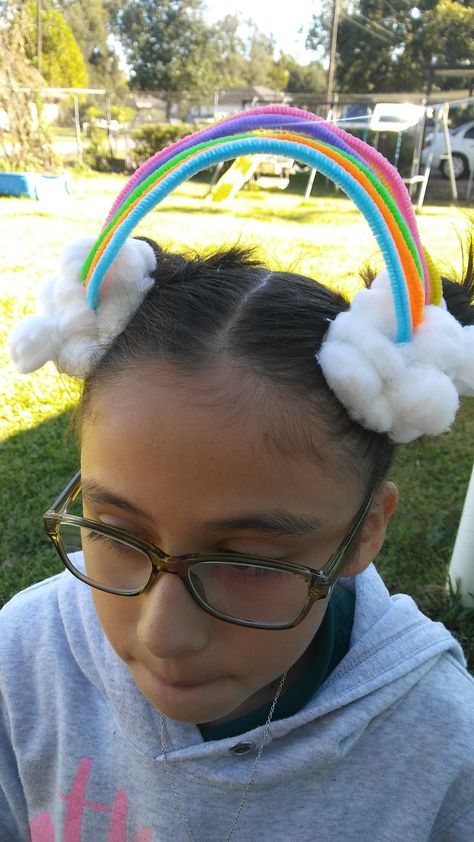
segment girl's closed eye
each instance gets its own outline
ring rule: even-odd
[[[135,539],[146,541],[149,543],[154,543],[150,534],[140,526],[122,518],[107,514],[102,514],[92,511],[94,510],[88,511],[84,510],[84,515],[100,524],[113,527],[127,533],[132,540]]]
[[[101,547],[115,553],[134,555],[136,552],[133,547],[116,539],[102,533],[91,531],[84,531],[83,541],[87,544],[97,544]]]
[[[295,553],[286,546],[278,545],[274,543],[270,544],[264,544],[253,541],[233,541],[223,546],[219,545],[214,552],[238,556],[242,555],[257,559],[269,559],[282,562],[290,560]]]

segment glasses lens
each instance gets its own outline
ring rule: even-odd
[[[304,578],[298,574],[249,564],[224,562],[204,561],[192,565],[189,571],[189,577],[194,590],[209,607],[228,617],[254,623],[273,625],[281,625],[293,622],[299,615],[305,606],[308,595],[308,586]]]
[[[146,585],[150,577],[152,570],[150,559],[143,552],[128,544],[100,532],[70,523],[61,523],[59,531],[62,544],[71,566],[93,583],[125,592],[138,591]]]

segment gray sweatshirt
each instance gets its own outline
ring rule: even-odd
[[[272,723],[253,787],[231,840],[235,842],[474,842],[474,682],[464,668],[460,647],[442,625],[426,619],[407,595],[390,596],[373,566],[356,578],[340,580],[343,586],[356,592],[355,612],[350,651],[301,711],[295,715]],[[166,776],[160,742],[159,713],[137,690],[124,663],[115,655],[98,624],[89,589],[66,572],[18,594],[0,613],[0,842],[187,842],[188,838]],[[204,742],[197,726],[167,720],[169,763],[196,842],[222,842],[241,799],[262,734],[260,727],[239,737]],[[244,755],[234,748],[245,741],[253,747]]]

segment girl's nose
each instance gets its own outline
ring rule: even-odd
[[[213,618],[206,614],[194,601],[182,581],[177,575],[165,572],[160,574],[151,588],[136,599],[140,600],[140,611],[137,629],[138,638],[154,657],[166,659],[200,651],[206,646],[209,640]]]

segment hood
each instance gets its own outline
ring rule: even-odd
[[[323,763],[346,754],[362,736],[379,724],[397,708],[445,655],[464,665],[461,647],[441,623],[431,621],[421,613],[412,599],[405,595],[390,596],[375,568],[372,564],[366,571],[353,578],[341,579],[339,584],[355,593],[355,613],[349,652],[305,706],[296,715],[271,723],[265,753],[268,758],[278,751],[278,770],[274,774],[283,776],[295,768],[295,746],[301,745],[301,762],[307,763],[308,750],[313,762]],[[90,589],[68,574],[62,574],[59,589],[59,608],[67,639],[74,658],[82,672],[111,706],[118,726],[137,751],[150,757],[161,756],[159,712],[137,689],[126,666],[113,651],[97,620]],[[166,720],[171,755],[177,760],[190,761],[222,757],[239,738],[234,737],[217,741],[204,742],[198,728],[194,725]],[[256,743],[263,732],[260,727],[248,733]],[[292,750],[288,755],[281,751],[287,739],[291,740]],[[213,779],[219,774],[218,768],[212,768]]]

